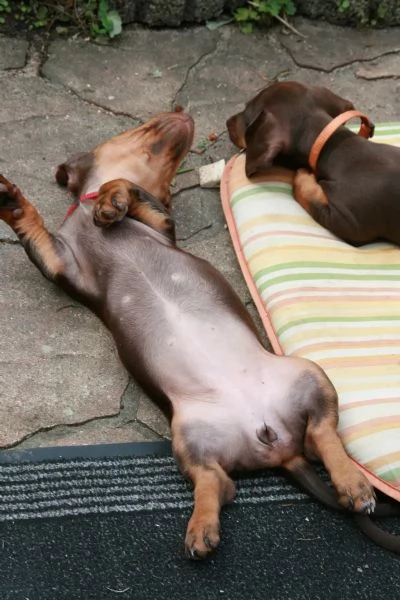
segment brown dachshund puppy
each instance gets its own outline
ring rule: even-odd
[[[338,126],[326,142],[318,140],[320,154],[313,155],[316,151],[314,144],[321,133],[334,118],[355,108],[352,103],[334,94],[326,88],[309,86],[294,82],[282,82],[269,85],[247,104],[244,110],[229,119],[227,125],[232,142],[241,148],[246,148],[246,172],[248,177],[266,170],[274,163],[298,170],[294,180],[294,196],[299,203],[316,221],[342,239],[354,245],[361,245],[381,238],[400,245],[400,149],[385,144],[373,144],[343,126]],[[365,137],[372,135],[374,126],[363,117],[367,129]],[[312,165],[314,174],[308,169]]]
[[[94,311],[111,331],[123,363],[151,397],[162,406],[171,419],[173,452],[182,471],[194,484],[194,510],[188,525],[185,544],[188,555],[193,558],[204,557],[219,544],[219,514],[222,505],[234,498],[235,486],[228,474],[234,470],[281,466],[294,474],[307,489],[326,496],[329,503],[331,491],[318,478],[304,458],[321,459],[330,474],[340,505],[362,513],[373,512],[375,505],[374,492],[368,481],[350,461],[337,434],[337,395],[330,381],[317,365],[304,359],[273,356],[260,343],[255,326],[236,293],[216,269],[208,263],[176,247],[173,222],[169,213],[170,197],[168,187],[180,162],[190,147],[193,136],[193,120],[185,113],[164,113],[137,129],[115,137],[93,151],[70,160],[58,168],[57,181],[71,188],[80,199],[56,234],[49,233],[37,211],[16,187],[4,178],[0,177],[0,216],[16,233],[29,257],[45,276]]]

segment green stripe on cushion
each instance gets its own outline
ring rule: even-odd
[[[279,185],[278,183],[276,184],[261,184],[257,186],[257,189],[251,189],[235,194],[232,198],[231,205],[234,206],[240,201],[253,195],[257,195],[264,192],[268,193],[272,193],[277,192],[285,194],[292,197],[292,191],[291,187],[286,184]]]
[[[311,273],[307,274],[301,273],[279,276],[272,278],[257,287],[261,293],[268,287],[284,282],[289,282],[293,280],[306,280],[310,281],[331,279],[340,280],[346,280],[351,281],[351,280],[376,282],[379,281],[385,282],[386,281],[398,281],[400,275],[374,275],[374,276],[358,274],[334,273],[328,272],[330,273]]]
[[[360,269],[377,270],[398,271],[400,277],[400,265],[394,265],[381,263],[379,264],[364,264],[360,265],[359,263],[343,263],[323,261],[292,261],[272,265],[259,270],[255,275],[256,282],[264,275],[285,269],[308,268],[320,268],[349,269],[356,270]],[[293,277],[297,276],[295,273]]]
[[[375,131],[374,138],[378,139],[383,135],[391,135],[395,136],[400,134],[400,122],[388,122],[383,124],[375,124]],[[349,129],[353,130],[358,131],[360,127],[356,120],[352,120],[348,125]]]
[[[388,482],[390,482],[394,484],[400,480],[400,468],[392,468],[388,470],[379,470],[379,474],[381,478]]]
[[[391,321],[400,323],[400,315],[373,315],[371,314],[366,317],[353,317],[355,316],[345,317],[342,316],[338,317],[309,317],[301,319],[292,319],[285,325],[276,330],[278,337],[291,328],[300,325],[315,323],[345,323],[364,322],[367,324],[372,322]]]

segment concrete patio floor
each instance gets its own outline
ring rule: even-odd
[[[292,79],[327,86],[351,100],[376,122],[400,120],[400,28],[361,31],[298,18],[294,22],[304,39],[279,27],[245,36],[232,24],[210,32],[205,26],[172,30],[150,30],[135,26],[126,28],[121,37],[109,46],[99,46],[81,39],[58,40],[42,45],[0,35],[0,172],[17,183],[43,214],[50,229],[58,227],[71,198],[54,183],[54,167],[72,154],[90,148],[112,135],[145,121],[152,114],[181,104],[196,121],[195,147],[205,149],[202,154],[190,153],[186,166],[195,170],[178,176],[174,188],[174,209],[179,245],[211,261],[230,280],[259,324],[257,316],[235,258],[220,206],[219,190],[199,188],[196,167],[223,158],[228,159],[235,151],[225,132],[225,120],[242,106],[255,92],[272,80]],[[97,318],[48,283],[30,263],[12,232],[0,222],[0,448],[29,447],[151,440],[169,436],[166,420],[127,374],[120,364],[109,335]],[[208,142],[210,132],[218,135],[217,142]]]

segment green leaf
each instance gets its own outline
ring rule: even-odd
[[[107,19],[108,5],[108,1],[106,0],[99,0],[98,13],[98,17],[101,22],[106,21]]]
[[[350,0],[342,0],[338,8],[339,12],[344,12],[349,9],[350,5]]]
[[[377,10],[377,14],[378,18],[382,19],[385,18],[387,11],[388,7],[381,3],[378,7]]]
[[[272,16],[278,16],[282,9],[282,0],[264,0],[263,4],[262,2],[263,8],[263,12],[271,15]],[[261,7],[260,5],[260,9],[261,11]]]
[[[246,21],[250,20],[249,19],[250,10],[249,8],[241,7],[243,8],[238,8],[234,13],[235,20],[239,22]]]
[[[263,4],[259,6],[258,11],[262,14],[272,14],[270,6],[266,3],[261,3]]]
[[[296,12],[296,7],[292,0],[287,0],[285,8],[285,11],[288,16],[293,16]]]
[[[254,9],[250,9],[249,14],[249,20],[252,20],[257,21],[261,19],[261,15]]]
[[[122,21],[120,16],[117,11],[114,10],[107,13],[108,22],[110,23],[111,27],[106,29],[108,29],[109,36],[112,38],[116,36],[117,35],[121,34],[122,30]]]
[[[36,19],[39,21],[44,21],[46,18],[48,13],[48,9],[47,7],[42,5],[36,11]]]

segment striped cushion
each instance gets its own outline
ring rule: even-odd
[[[325,370],[338,391],[340,413],[339,432],[349,454],[377,488],[400,501],[400,249],[387,243],[375,243],[356,249],[340,240],[316,223],[292,198],[292,172],[274,167],[268,175],[248,180],[244,174],[244,154],[232,158],[226,167],[221,187],[223,206],[234,245],[245,277],[274,349],[278,353],[306,357],[316,362]],[[376,127],[374,141],[400,145],[400,125],[387,124]]]

